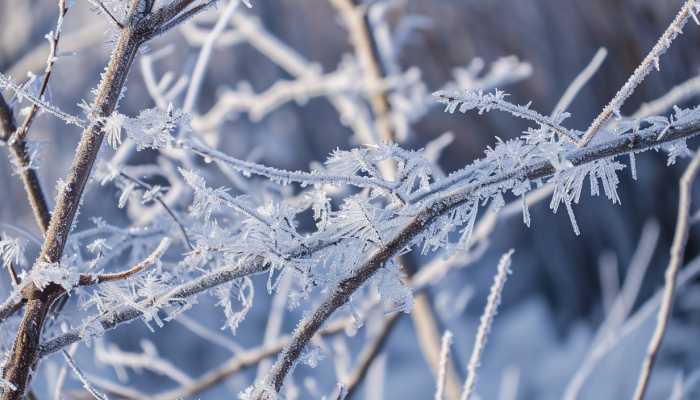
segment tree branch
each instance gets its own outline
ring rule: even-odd
[[[310,316],[303,320],[294,333],[294,340],[285,349],[277,363],[273,366],[267,380],[279,392],[286,377],[310,340],[327,319],[340,307],[346,304],[352,294],[390,259],[411,244],[412,240],[424,230],[437,218],[469,201],[475,193],[487,188],[496,186],[513,178],[525,178],[533,180],[549,176],[555,173],[555,168],[549,161],[540,161],[499,175],[443,196],[432,202],[422,211],[398,234],[382,248],[376,252],[360,267],[355,270],[352,275],[340,281]],[[573,151],[564,156],[573,166],[577,166],[618,155],[642,151],[670,141],[691,137],[700,133],[700,123],[696,121],[681,126],[671,127],[666,135],[659,139],[660,130],[651,128],[597,145]]]
[[[97,90],[88,125],[84,130],[68,175],[49,223],[44,243],[34,268],[43,263],[59,263],[79,206],[81,198],[103,140],[102,120],[115,110],[131,66],[139,48],[148,39],[148,35],[168,20],[156,20],[157,24],[146,21],[153,3],[140,0],[131,0],[130,14],[127,19],[127,26],[119,32],[119,36]],[[27,303],[10,355],[3,369],[3,379],[11,384],[15,389],[5,391],[0,398],[4,400],[21,400],[27,389],[32,369],[39,356],[41,332],[50,307],[64,292],[60,285],[51,284],[41,290],[34,285],[24,293]]]

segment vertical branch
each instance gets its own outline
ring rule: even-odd
[[[369,98],[374,117],[375,126],[380,141],[391,142],[396,140],[396,134],[391,122],[391,108],[387,91],[381,83],[386,76],[381,60],[365,7],[356,0],[330,0],[346,24],[355,53],[361,66],[370,91]],[[440,332],[430,296],[427,292],[415,293],[413,309],[411,315],[421,351],[435,377],[439,376],[439,366]],[[460,388],[459,378],[452,360],[448,356],[447,365],[447,392],[450,399],[455,399],[459,396]],[[399,258],[399,262],[405,272],[411,277],[417,270],[415,263],[408,255],[404,255]],[[388,179],[394,179],[396,174],[396,167],[391,163],[381,164],[383,175]],[[389,324],[387,329],[392,329],[395,324]],[[380,354],[377,350],[374,355]]]
[[[92,111],[92,121],[83,133],[66,181],[50,220],[45,240],[36,264],[43,262],[59,263],[79,205],[81,197],[103,139],[104,133],[101,127],[100,119],[111,114],[116,107],[130,68],[140,45],[147,38],[148,30],[137,25],[141,0],[132,0],[128,26],[121,31],[107,67],[98,88]],[[61,286],[52,284],[41,290],[31,284],[23,294],[27,301],[23,318],[21,322],[8,360],[3,369],[3,379],[14,385],[14,390],[8,390],[3,393],[1,400],[21,400],[29,384],[30,374],[38,357],[41,333],[50,306],[62,293]]]
[[[31,160],[27,145],[24,140],[19,140],[9,141],[10,138],[17,129],[12,111],[2,95],[0,93],[0,140],[7,143],[16,169],[21,179],[35,219],[42,232],[45,232],[48,228],[50,218],[50,214],[46,199],[40,184],[38,176],[35,169],[31,165]]]
[[[43,234],[48,229],[50,214],[48,205],[35,170],[31,164],[31,160],[25,140],[29,129],[39,108],[36,104],[32,105],[21,126],[17,128],[12,114],[12,110],[0,93],[0,123],[2,128],[0,132],[0,140],[8,143],[15,167],[20,176],[36,221]],[[55,29],[49,35],[49,54],[47,58],[45,70],[38,97],[42,97],[45,93],[57,58],[59,42],[64,18],[68,10],[66,0],[58,0],[59,13]]]
[[[332,4],[336,7],[346,24],[355,53],[365,75],[370,93],[370,103],[374,115],[376,128],[381,141],[393,141],[395,137],[390,118],[390,105],[387,94],[381,83],[384,76],[383,68],[377,56],[376,43],[373,39],[365,9],[358,0],[331,0]]]
[[[637,400],[643,399],[647,389],[653,367],[664,338],[670,318],[674,300],[677,276],[682,263],[688,239],[690,226],[689,221],[692,184],[700,169],[700,153],[698,151],[680,180],[680,190],[678,214],[673,243],[671,248],[670,260],[665,273],[665,285],[661,305],[658,312],[656,328],[649,343],[633,398]]]

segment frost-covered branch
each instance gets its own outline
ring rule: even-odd
[[[86,124],[68,175],[63,184],[46,233],[46,238],[37,261],[35,270],[40,270],[42,265],[54,265],[60,262],[85,188],[104,137],[103,119],[111,114],[116,108],[129,71],[140,46],[149,39],[156,31],[176,17],[191,2],[187,1],[175,1],[164,7],[152,12],[153,2],[144,0],[132,0],[129,4],[129,12],[125,22],[126,28],[120,31],[108,64],[96,91],[95,99],[90,109],[89,115],[90,121]],[[2,394],[2,400],[18,400],[22,398],[29,382],[30,372],[38,357],[41,334],[50,305],[64,292],[62,285],[50,284],[42,288],[36,287],[24,292],[24,297],[28,299],[23,318],[10,355],[3,369],[3,379],[14,386],[16,390],[6,391]],[[0,85],[7,87],[21,95],[27,95],[4,76],[0,76]],[[34,104],[44,105],[43,101],[39,99],[30,99]],[[69,120],[81,126],[72,116]]]
[[[250,263],[220,268],[190,281],[174,287],[161,294],[148,298],[137,307],[133,306],[123,306],[115,310],[96,317],[82,329],[76,329],[49,340],[41,345],[40,356],[44,356],[55,352],[66,346],[92,336],[101,334],[105,331],[110,330],[122,324],[144,316],[144,310],[148,310],[154,307],[159,308],[164,307],[171,303],[176,304],[180,301],[236,279],[268,271],[269,266],[260,258]]]
[[[287,375],[294,365],[313,335],[336,310],[346,304],[352,294],[377,272],[393,257],[412,243],[414,239],[430,227],[433,222],[442,215],[470,201],[474,196],[512,180],[525,178],[532,180],[552,175],[558,169],[550,162],[545,160],[515,169],[467,186],[433,201],[415,216],[412,221],[382,247],[371,255],[364,264],[338,283],[311,315],[304,319],[294,333],[294,339],[285,350],[271,371],[266,382],[279,391]],[[574,167],[623,154],[655,148],[666,142],[692,137],[700,133],[700,124],[696,121],[680,124],[670,129],[663,138],[657,139],[662,129],[647,129],[599,144],[570,152],[561,158]]]
[[[571,130],[561,126],[561,123],[569,114],[555,113],[553,118],[542,115],[531,109],[529,104],[525,105],[516,105],[505,100],[507,93],[497,90],[493,93],[485,93],[482,91],[467,91],[463,93],[452,93],[443,91],[439,91],[434,94],[438,101],[446,105],[446,111],[453,113],[458,110],[462,113],[472,110],[477,110],[479,114],[495,110],[499,110],[507,112],[514,116],[535,122],[541,126],[551,129],[563,138],[572,143],[577,143],[579,136],[577,132]]]

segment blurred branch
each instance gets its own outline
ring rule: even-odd
[[[653,367],[664,338],[670,318],[674,300],[678,273],[682,264],[690,228],[689,222],[692,185],[700,169],[700,153],[698,151],[680,180],[680,190],[677,222],[670,254],[670,260],[665,272],[665,286],[661,306],[658,312],[656,328],[649,343],[646,355],[643,362],[637,386],[633,398],[639,400],[644,398]]]
[[[623,285],[608,314],[599,327],[593,339],[589,350],[584,359],[579,365],[578,369],[568,383],[563,395],[563,400],[576,400],[586,380],[594,370],[598,363],[613,345],[606,344],[617,335],[628,316],[637,298],[643,279],[652,260],[653,254],[658,242],[660,231],[658,223],[652,221],[645,224],[628,269]]]

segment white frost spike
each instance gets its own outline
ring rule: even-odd
[[[525,225],[529,228],[530,228],[531,224],[531,217],[528,204],[527,205],[526,195],[523,194],[521,197],[522,201],[522,209],[523,221]]]
[[[570,221],[573,229],[576,236],[580,236],[580,232],[572,206],[570,201],[566,201],[565,204]]]
[[[6,269],[12,266],[16,267],[22,265],[26,262],[24,255],[26,244],[27,244],[25,240],[21,238],[6,238],[0,241],[0,255],[2,258],[3,265]],[[6,237],[3,233],[2,237]]]
[[[127,117],[115,111],[109,116],[104,119],[103,128],[106,138],[107,142],[112,148],[116,149],[120,145],[122,141],[121,134],[123,127]]]

